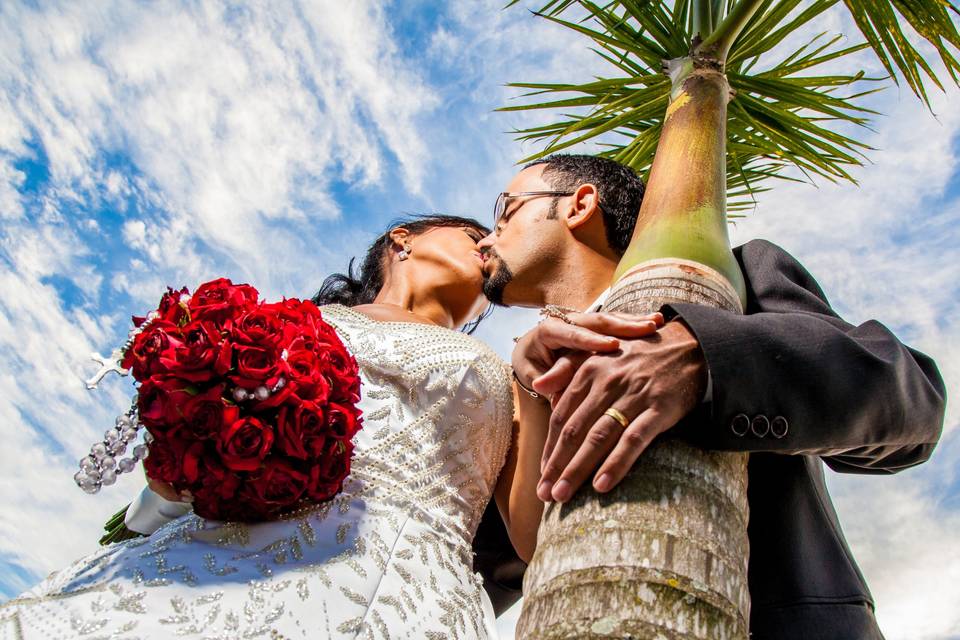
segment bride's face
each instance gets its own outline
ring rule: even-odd
[[[409,238],[410,257],[401,264],[411,270],[411,277],[418,287],[423,287],[435,294],[439,302],[449,309],[457,326],[461,325],[474,319],[482,313],[488,303],[482,291],[484,276],[483,272],[484,258],[477,244],[485,235],[483,231],[469,226],[436,227]]]

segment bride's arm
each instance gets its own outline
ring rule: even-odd
[[[551,414],[550,404],[544,396],[535,397],[513,385],[515,413],[512,445],[495,490],[495,497],[513,546],[523,560],[529,562],[536,547],[536,536],[543,510],[543,502],[535,495],[541,476],[541,467]],[[652,334],[664,323],[660,313],[641,316],[600,313],[567,313],[563,321],[554,317],[544,320],[518,340],[512,356],[514,370],[527,387],[532,386],[534,379],[556,366],[576,367],[581,359],[567,348],[578,350],[581,354],[615,351],[619,346],[618,338],[634,338]],[[563,363],[557,362],[562,352],[567,354]]]
[[[533,398],[523,391],[519,392],[514,383],[514,404],[515,408],[512,443],[495,489],[495,498],[512,543],[520,558],[529,563],[536,546],[536,537],[544,505],[536,495],[536,487],[540,477],[540,465],[550,414],[550,407],[545,398]]]

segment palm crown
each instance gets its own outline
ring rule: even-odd
[[[788,164],[798,168],[802,176],[855,181],[848,169],[862,163],[870,147],[853,137],[848,124],[865,127],[872,112],[861,98],[882,88],[884,79],[904,83],[929,106],[928,84],[943,89],[942,82],[904,31],[903,21],[936,51],[946,72],[955,83],[960,66],[954,51],[960,47],[960,37],[949,13],[959,11],[949,0],[843,0],[865,41],[843,47],[844,36],[819,33],[787,54],[778,45],[837,5],[840,0],[679,0],[675,2],[621,1],[599,4],[586,0],[550,0],[537,14],[591,38],[595,51],[618,71],[610,77],[579,84],[516,82],[510,86],[532,90],[525,97],[552,97],[502,110],[582,108],[547,124],[518,131],[521,139],[546,143],[542,150],[524,160],[532,160],[604,134],[602,153],[645,174],[652,164],[668,105],[676,86],[663,71],[664,62],[702,53],[711,53],[722,59],[734,99],[730,102],[727,123],[727,160],[728,212],[749,207],[753,194],[767,189],[757,185],[769,177],[789,178],[782,171]],[[884,78],[870,78],[861,69],[840,73],[816,72],[869,47],[889,74]],[[586,14],[582,20],[567,20],[565,14],[576,5]]]

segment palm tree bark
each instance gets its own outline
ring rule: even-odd
[[[538,536],[538,546],[524,579],[524,606],[517,629],[517,638],[592,638],[747,639],[749,619],[746,454],[705,452],[675,440],[663,439],[646,451],[615,491],[601,496],[586,485],[568,504],[547,506]],[[730,248],[725,219],[725,128],[729,88],[720,63],[695,56],[667,63],[675,87],[633,239],[622,263],[606,309],[639,313],[651,312],[670,302],[693,302],[741,313],[746,288]]]

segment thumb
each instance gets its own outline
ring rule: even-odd
[[[590,354],[582,351],[562,354],[547,371],[532,381],[533,388],[538,392],[548,397],[561,391],[567,387],[579,368]]]

